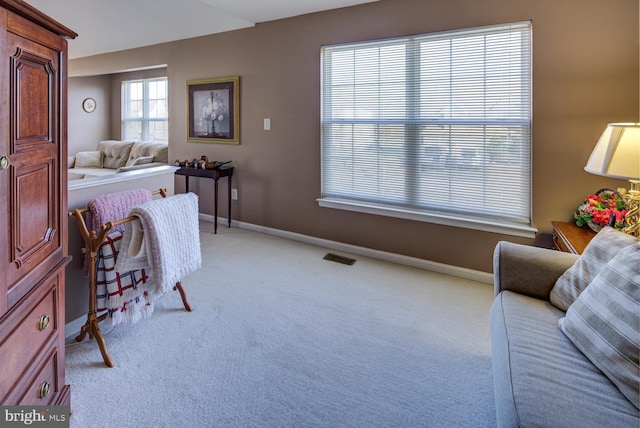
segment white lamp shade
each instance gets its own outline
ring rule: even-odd
[[[607,126],[597,143],[584,169],[589,172],[594,174],[624,179],[636,179],[640,178],[640,123],[612,123]]]

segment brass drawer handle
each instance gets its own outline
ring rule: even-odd
[[[49,394],[51,385],[49,381],[46,381],[42,383],[39,389],[39,398],[41,399],[46,398]]]
[[[42,315],[40,318],[38,325],[38,327],[39,331],[43,331],[47,329],[50,323],[50,317],[47,315]]]

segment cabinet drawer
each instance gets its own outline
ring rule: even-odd
[[[36,361],[35,361],[49,343],[57,338],[58,319],[57,308],[58,291],[56,276],[48,281],[54,280],[55,284],[42,284],[43,288],[38,287],[24,300],[14,308],[3,323],[0,332],[0,360],[2,364],[2,378],[0,382],[0,397],[6,396],[14,385]],[[46,294],[38,299],[41,289]],[[25,314],[21,319],[17,316]]]
[[[553,236],[554,249],[564,252],[571,252],[564,242],[563,242],[561,238],[554,233]]]
[[[23,389],[24,393],[17,401],[18,405],[50,405],[56,397],[59,390],[59,383],[57,367],[58,365],[58,353],[56,348],[54,348],[42,365],[33,379],[29,383],[27,387]]]

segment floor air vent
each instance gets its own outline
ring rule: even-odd
[[[352,265],[354,264],[356,260],[352,258],[346,257],[331,253],[327,253],[323,258],[323,259],[343,264],[348,265]]]

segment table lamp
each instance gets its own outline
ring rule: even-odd
[[[600,137],[584,169],[588,172],[599,175],[623,179],[628,179],[630,183],[630,190],[620,192],[623,197],[628,209],[625,219],[625,233],[636,236],[640,236],[640,123],[609,123]]]

